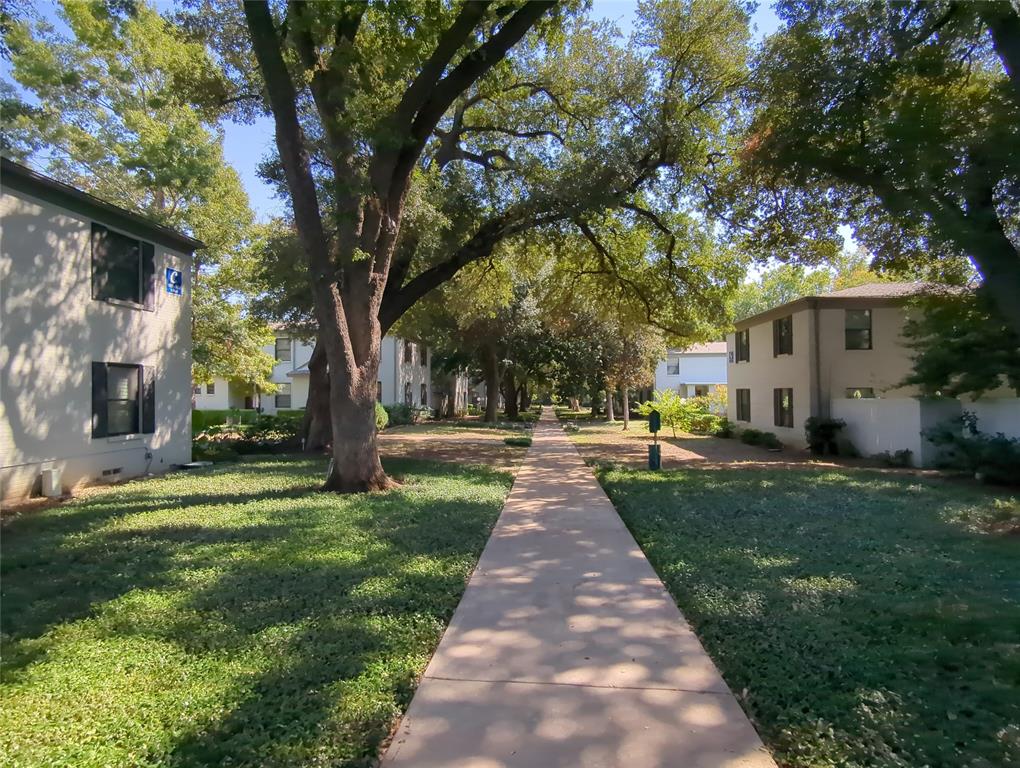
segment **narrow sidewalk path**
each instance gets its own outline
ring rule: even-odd
[[[593,475],[547,407],[535,430],[533,443],[467,589],[381,764],[386,768],[607,768],[673,766],[680,768],[776,768],[747,718]]]

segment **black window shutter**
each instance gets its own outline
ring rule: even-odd
[[[106,364],[102,362],[92,362],[92,438],[99,438],[106,437],[108,433],[108,402],[107,369]]]
[[[153,244],[143,241],[141,245],[142,265],[142,275],[143,297],[144,309],[147,311],[154,311],[155,307],[156,290],[155,269],[155,252]]]
[[[107,278],[107,247],[108,241],[107,237],[108,229],[100,224],[92,223],[91,240],[92,272],[91,276],[92,298],[99,299],[103,285]]]
[[[142,394],[142,407],[141,432],[145,434],[151,434],[155,432],[155,376],[156,370],[154,366],[140,366],[140,379],[139,383]]]

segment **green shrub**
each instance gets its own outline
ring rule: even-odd
[[[744,443],[750,445],[760,445],[764,434],[762,431],[749,427],[741,430],[739,434],[739,439]]]
[[[843,419],[831,419],[812,416],[805,420],[805,437],[811,452],[817,455],[822,455],[827,451],[833,455],[838,455],[837,435],[847,425]]]
[[[639,405],[636,410],[640,415],[647,416],[653,411],[658,411],[661,417],[662,426],[670,428],[674,438],[679,430],[685,432],[693,432],[700,428],[706,433],[712,431],[712,425],[719,419],[711,412],[712,400],[705,396],[686,398],[682,397],[675,390],[662,390],[654,392],[654,399]]]
[[[193,423],[196,414],[201,414],[202,429],[225,424],[254,424],[259,415],[255,409],[234,409],[202,409],[193,411]]]
[[[420,423],[431,419],[432,410],[426,406],[410,406],[400,403],[387,404],[383,406],[388,415],[388,426],[397,426]]]
[[[751,445],[755,445],[775,449],[782,448],[783,444],[774,433],[762,431],[752,428],[746,428],[740,431],[739,436],[742,442]]]
[[[375,419],[377,431],[381,431],[386,428],[389,422],[389,415],[384,406],[380,402],[375,402]]]
[[[691,419],[691,432],[698,434],[714,434],[718,429],[723,419],[716,415],[711,413],[696,414]]]
[[[732,422],[725,418],[721,418],[713,434],[715,436],[721,438],[732,438],[735,432],[735,428]]]
[[[922,433],[928,440],[943,449],[938,464],[947,468],[963,470],[986,482],[993,483],[1020,483],[1020,439],[1007,437],[1004,433],[997,433],[993,436],[979,431],[977,426],[978,420],[975,414],[965,411],[962,416],[943,423]]]
[[[511,446],[530,447],[532,443],[532,438],[529,436],[514,436],[505,438],[503,441],[506,445]]]
[[[902,450],[898,450],[891,454],[887,451],[880,452],[872,455],[871,458],[889,467],[903,468],[912,466],[912,451],[907,448]]]

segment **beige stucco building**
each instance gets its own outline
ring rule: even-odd
[[[0,500],[18,499],[43,489],[53,494],[93,482],[109,482],[150,472],[161,472],[191,460],[190,409],[191,394],[190,277],[193,251],[202,243],[3,158],[0,199],[0,465]]]
[[[910,449],[915,465],[930,465],[936,456],[936,449],[920,432],[961,413],[962,408],[977,412],[982,431],[1020,435],[1020,402],[1010,390],[1001,390],[976,402],[919,397],[916,389],[899,386],[913,368],[910,352],[903,344],[902,333],[908,299],[928,289],[924,283],[876,283],[797,300],[736,323],[727,339],[728,371],[728,416],[739,426],[774,432],[785,444],[805,447],[804,422],[809,416],[842,419],[848,424],[843,433],[863,455]]]

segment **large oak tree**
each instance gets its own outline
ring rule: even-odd
[[[416,302],[467,265],[490,257],[496,244],[535,227],[584,226],[588,216],[629,202],[652,186],[667,191],[654,199],[666,207],[692,203],[692,177],[706,168],[717,134],[732,117],[732,94],[744,75],[747,16],[737,3],[717,1],[656,3],[643,7],[643,21],[632,45],[624,49],[607,30],[583,20],[572,7],[549,2],[359,3],[244,3],[244,16],[268,108],[275,122],[278,156],[313,295],[320,342],[328,364],[334,464],[325,488],[338,491],[373,490],[389,485],[378,456],[373,413],[381,336]],[[408,200],[434,174],[446,191],[460,167],[476,200],[462,235],[441,244],[419,242],[403,230]],[[638,215],[655,217],[651,204]]]

